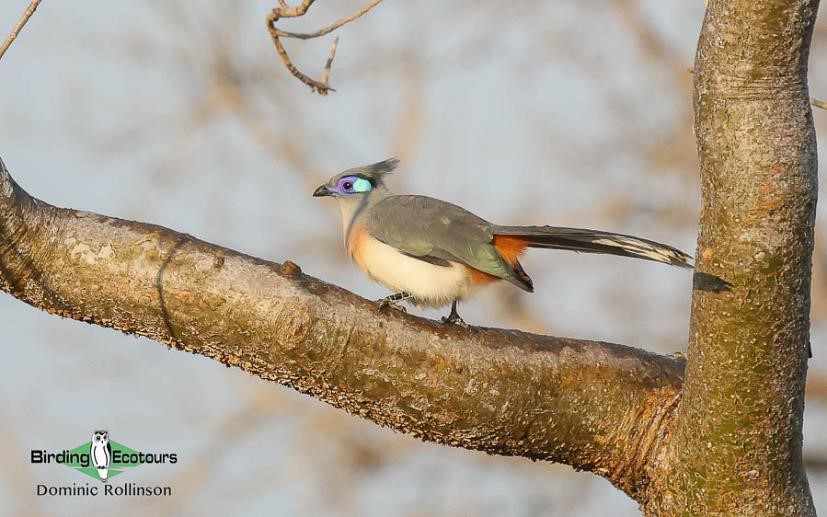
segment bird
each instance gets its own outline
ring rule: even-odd
[[[111,463],[112,454],[108,431],[103,430],[93,431],[92,439],[90,443],[90,454],[92,462],[98,473],[98,475],[102,482],[106,483],[108,478],[108,469]]]
[[[541,248],[614,255],[648,260],[693,269],[692,257],[674,247],[633,236],[587,229],[547,226],[506,226],[494,224],[455,204],[422,195],[398,195],[391,192],[385,182],[387,175],[394,171],[400,161],[392,158],[369,165],[352,168],[335,175],[315,190],[313,197],[334,197],[340,210],[344,243],[348,255],[368,278],[395,293],[377,301],[380,308],[391,307],[407,312],[398,302],[407,301],[418,307],[440,308],[451,304],[451,313],[441,321],[469,328],[457,311],[457,303],[474,295],[482,287],[497,281],[506,281],[527,292],[534,292],[533,282],[518,260],[526,248]]]

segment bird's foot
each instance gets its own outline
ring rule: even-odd
[[[452,305],[451,313],[447,317],[443,317],[441,320],[443,324],[453,324],[465,329],[469,329],[470,327],[459,315],[456,308],[457,303],[455,300]]]
[[[465,322],[459,315],[448,315],[450,316],[440,318],[443,324],[453,324],[465,329],[469,329],[470,325]]]
[[[402,312],[407,314],[407,309],[403,306],[398,303],[399,302],[406,300],[412,297],[412,294],[401,292],[403,293],[396,293],[376,301],[378,304],[378,309],[381,310],[387,308],[391,308]]]
[[[377,300],[379,310],[382,310],[386,308],[390,308],[399,311],[403,313],[407,313],[407,308],[393,301],[388,300],[387,298],[382,298],[384,299]]]

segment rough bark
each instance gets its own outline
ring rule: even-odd
[[[662,452],[659,472],[653,474],[652,496],[644,508],[652,515],[802,515],[815,513],[801,457],[804,391],[809,343],[810,275],[817,187],[816,143],[807,85],[807,58],[819,0],[721,0],[710,2],[698,46],[695,69],[695,130],[701,165],[702,202],[696,275],[724,279],[729,288],[713,290],[695,288],[693,301],[685,387],[669,443]]]
[[[467,330],[391,311],[378,311],[376,304],[303,274],[294,263],[277,264],[252,257],[160,227],[56,207],[32,198],[16,186],[5,169],[0,174],[0,288],[31,305],[56,314],[136,334],[206,356],[291,387],[380,424],[426,439],[459,447],[561,462],[602,475],[633,496],[647,485],[643,466],[664,435],[665,425],[673,415],[682,380],[683,362],[621,345],[533,335],[517,331],[477,328]]]

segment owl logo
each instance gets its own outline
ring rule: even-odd
[[[107,482],[108,474],[108,469],[111,463],[112,452],[110,444],[108,431],[103,430],[99,430],[93,432],[90,448],[90,457],[94,466],[97,470],[99,476],[102,482]]]

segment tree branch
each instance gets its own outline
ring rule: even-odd
[[[696,275],[720,277],[730,285],[726,290],[694,290],[685,388],[660,472],[651,486],[655,494],[644,508],[652,515],[812,515],[814,510],[801,457],[803,405],[809,341],[810,276],[817,189],[815,134],[807,86],[807,58],[819,0],[718,0],[709,3],[697,51],[695,69],[695,132],[700,156],[702,196]]]
[[[366,14],[366,13],[384,0],[373,0],[352,14],[342,18],[327,27],[311,33],[299,33],[284,31],[276,27],[276,23],[282,18],[291,18],[303,16],[316,0],[303,0],[298,6],[290,7],[285,0],[279,0],[280,7],[273,9],[266,18],[268,30],[275,47],[285,66],[293,76],[309,86],[320,95],[325,95],[334,89],[330,87],[328,82],[332,64],[338,42],[338,37],[332,43],[323,73],[321,81],[314,80],[299,70],[293,63],[282,43],[280,38],[291,38],[304,40],[317,38],[326,35]]]
[[[2,167],[0,171],[0,288],[25,302],[49,312],[143,336],[241,368],[264,379],[276,381],[375,422],[427,440],[492,453],[556,461],[601,474],[634,497],[648,484],[647,470],[672,419],[682,383],[683,362],[621,345],[534,335],[512,330],[474,328],[470,331],[399,313],[378,311],[376,305],[342,289],[304,275],[295,264],[267,262],[157,226],[54,207],[28,196]]]
[[[14,41],[22,29],[34,13],[42,0],[32,0],[16,25],[0,48],[0,60]]]

